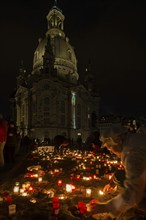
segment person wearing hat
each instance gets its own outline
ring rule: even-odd
[[[116,196],[110,200],[103,203],[98,202],[95,204],[91,203],[90,206],[91,215],[101,213],[110,213],[114,218],[125,212],[131,208],[137,207],[141,205],[143,201],[146,194],[146,134],[134,133],[130,133],[126,132],[125,128],[121,127],[112,127],[100,132],[101,136],[99,137],[102,142],[102,148],[105,147],[112,153],[118,156],[117,157],[121,158],[122,163],[125,169],[125,176],[124,187],[122,191]]]

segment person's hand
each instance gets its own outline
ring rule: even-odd
[[[101,203],[97,200],[93,199],[95,200],[91,200],[89,204],[86,204],[87,209],[87,213],[88,211],[90,215],[93,215],[101,213],[107,213],[108,212],[107,208],[106,203]]]
[[[115,188],[116,187],[112,187],[110,184],[108,184],[104,186],[103,191],[104,193],[108,193],[114,190]]]
[[[89,204],[86,204],[87,210],[87,214],[88,216],[93,215],[99,216],[99,218],[102,218],[104,220],[113,220],[113,218],[112,214],[108,212],[107,208],[106,203],[101,203],[97,200],[93,199],[94,200],[91,200]]]

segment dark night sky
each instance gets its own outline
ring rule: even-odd
[[[127,0],[92,0],[88,1],[82,0],[58,0],[58,7],[62,10],[65,17],[64,29],[67,37],[69,37],[71,45],[74,46],[78,62],[78,72],[83,76],[85,68],[89,60],[91,61],[91,67],[96,79],[96,85],[100,92],[102,99],[102,109],[104,113],[110,113],[123,114],[133,116],[137,116],[146,115],[146,4],[141,1]],[[53,4],[54,0],[2,0],[0,8],[0,28],[1,26],[0,35],[1,48],[0,59],[0,70],[1,74],[0,89],[0,110],[5,114],[9,112],[8,103],[8,99],[16,85],[16,76],[22,59],[24,61],[24,65],[27,71],[31,73],[33,54],[37,46],[39,37],[43,37],[47,29],[47,22],[46,17]]]

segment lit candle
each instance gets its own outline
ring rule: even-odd
[[[60,194],[59,197],[60,200],[62,200],[66,198],[64,194]]]
[[[24,189],[25,191],[26,185],[27,184],[22,184],[23,191]]]
[[[89,188],[87,189],[86,190],[86,197],[90,197],[91,195],[92,190]]]
[[[18,186],[19,186],[19,182],[16,182],[15,185]]]
[[[38,174],[33,174],[33,177],[38,178]]]
[[[58,180],[58,186],[62,187],[63,183],[62,184],[62,180]]]
[[[77,175],[76,178],[78,180],[80,180],[80,175]]]
[[[91,212],[92,208],[91,210],[91,205],[90,204],[86,204],[87,212]]]
[[[34,191],[33,187],[30,186],[29,188],[29,192],[33,192]]]
[[[109,180],[111,180],[113,176],[113,174],[109,174]]]
[[[26,182],[25,185],[26,188],[29,188],[31,184],[30,182]]]
[[[38,182],[42,182],[42,177],[39,177],[38,180]]]
[[[20,193],[23,193],[24,191],[24,189],[22,187],[20,190]]]
[[[99,195],[104,195],[104,192],[101,190],[99,190]]]
[[[68,192],[72,192],[72,186],[70,184],[66,184],[66,191]]]
[[[23,192],[22,195],[22,196],[26,197],[24,196],[28,196],[28,193],[27,192]]]
[[[14,194],[18,194],[19,190],[19,186],[15,186],[13,189]]]
[[[36,203],[36,199],[32,198],[30,201],[30,202],[35,203]]]

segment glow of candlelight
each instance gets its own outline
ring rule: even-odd
[[[22,187],[20,190],[20,193],[23,193],[24,191],[24,189]]]
[[[18,186],[19,186],[19,182],[16,182],[15,185]]]
[[[66,191],[68,192],[72,192],[72,185],[68,184],[66,184]]]
[[[1,198],[0,196],[0,202],[4,201],[3,200],[2,196]]]
[[[25,197],[29,195],[28,194],[27,192],[23,192],[22,195],[23,196]]]
[[[38,182],[42,182],[42,177],[39,177],[38,180]]]
[[[92,177],[87,177],[83,176],[83,180],[88,181],[92,179]]]
[[[61,188],[62,184],[62,180],[58,180],[58,186],[60,186]]]
[[[18,194],[19,190],[19,186],[15,186],[13,189],[14,194]]]
[[[104,192],[101,190],[99,190],[99,195],[104,195]]]
[[[30,201],[30,202],[35,203],[36,203],[36,199],[33,199],[33,197]]]
[[[91,195],[92,190],[89,188],[87,188],[86,191],[86,197],[90,197]]]
[[[24,184],[26,188],[29,188],[31,184],[29,183],[31,182],[27,182]],[[23,184],[22,187],[23,189]]]

